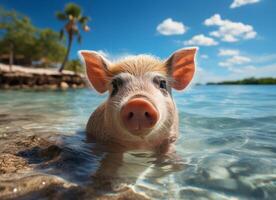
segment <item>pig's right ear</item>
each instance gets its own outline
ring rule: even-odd
[[[197,47],[193,47],[189,48],[181,49],[172,54],[168,60],[166,61],[166,65],[169,73],[173,79],[172,87],[177,90],[182,90],[186,88],[192,80],[195,73],[195,68],[196,66],[195,61],[196,53],[198,49]]]
[[[89,81],[92,85],[99,93],[103,93],[107,91],[108,75],[108,66],[109,62],[102,56],[98,53],[94,51],[88,51],[82,50],[78,52],[81,59],[86,69],[86,74],[88,78]]]

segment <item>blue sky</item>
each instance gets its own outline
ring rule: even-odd
[[[276,14],[276,0],[155,0],[85,0],[81,1],[69,1],[78,3],[83,8],[83,14],[91,17],[89,24],[91,31],[83,34],[83,44],[74,43],[70,58],[76,58],[78,49],[96,50],[105,54],[108,58],[113,59],[128,55],[148,53],[164,59],[174,51],[180,48],[192,46],[199,46],[199,53],[197,57],[198,68],[196,78],[197,82],[217,81],[221,80],[236,79],[253,76],[259,77],[264,76],[276,76],[276,28],[275,24]],[[8,9],[15,9],[29,16],[34,24],[42,28],[49,27],[59,31],[63,24],[55,19],[55,12],[63,9],[65,4],[69,2],[64,0],[49,0],[45,1],[29,0],[1,0],[1,5]]]

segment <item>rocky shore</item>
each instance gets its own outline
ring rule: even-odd
[[[111,183],[99,180],[94,180],[92,175],[87,175],[91,181],[85,182],[78,181],[70,176],[76,171],[72,164],[86,166],[85,162],[81,162],[80,156],[83,152],[76,152],[68,146],[64,144],[62,137],[56,132],[46,132],[35,127],[31,128],[27,128],[31,121],[35,120],[40,121],[46,120],[41,116],[37,116],[25,114],[9,114],[0,112],[0,200],[29,199],[77,199],[88,200],[92,199],[103,200],[126,200],[130,199],[145,200],[150,199],[145,196],[136,192],[128,186],[112,189],[112,193],[102,193],[109,188]]]
[[[11,72],[8,65],[0,64],[0,89],[58,89],[77,88],[81,88],[86,87],[86,83],[84,75],[75,73],[70,71],[65,70],[61,73],[54,69],[30,68],[29,67],[13,66]]]
[[[134,191],[128,187],[124,187],[114,191],[112,195],[98,193],[98,188],[91,184],[82,186],[55,175],[48,174],[39,169],[47,168],[47,167],[58,161],[59,165],[67,165],[63,157],[66,152],[66,148],[38,136],[33,135],[28,137],[24,136],[20,139],[15,137],[7,144],[3,148],[0,153],[0,199],[78,199],[117,200],[126,200],[131,199],[144,200],[148,200],[147,197]],[[97,186],[103,188],[107,185],[100,184]]]

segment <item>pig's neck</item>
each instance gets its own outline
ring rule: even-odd
[[[167,150],[171,144],[175,142],[175,141],[178,136],[178,116],[175,117],[173,125],[168,132],[164,133],[159,133],[148,137],[143,139],[131,140],[120,139],[126,137],[122,136],[117,136],[121,133],[117,133],[115,127],[107,127],[108,122],[106,122],[105,115],[105,103],[103,103],[94,111],[90,117],[86,127],[87,135],[88,139],[91,139],[99,141],[117,144],[127,149],[131,150],[140,149],[147,150],[151,150],[163,152]]]
[[[89,140],[91,138],[103,141],[108,140],[109,138],[108,130],[106,130],[105,121],[104,114],[105,116],[105,103],[103,103],[93,112],[88,121],[86,128],[87,136]]]

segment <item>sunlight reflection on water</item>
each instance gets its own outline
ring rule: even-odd
[[[117,170],[116,179],[132,185],[135,190],[144,193],[153,198],[160,199],[231,199],[266,198],[271,199],[276,198],[276,86],[197,86],[185,93],[173,93],[178,106],[180,117],[180,128],[181,136],[177,143],[177,153],[180,160],[166,160],[159,161],[152,154],[137,154],[129,152],[123,156],[123,161]],[[110,172],[110,164],[106,165],[105,163],[113,163],[112,167],[117,168],[116,163],[121,155],[106,152],[95,144],[89,144],[85,142],[85,133],[82,131],[90,114],[107,96],[99,96],[87,89],[58,92],[54,91],[44,92],[20,91],[0,91],[0,114],[8,114],[15,117],[10,124],[0,123],[0,132],[16,132],[20,131],[30,135],[29,131],[36,134],[48,134],[53,131],[62,136],[63,150],[62,159],[51,165],[42,169],[45,173],[57,175],[79,185],[90,184],[95,181],[94,175],[100,167],[103,173]]]

